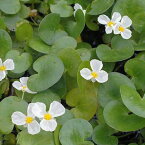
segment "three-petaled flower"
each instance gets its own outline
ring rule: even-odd
[[[114,29],[114,34],[121,34],[121,35],[124,39],[128,39],[131,38],[132,34],[132,32],[128,29],[126,29],[132,25],[132,20],[127,16],[123,16],[123,17],[120,23],[117,23]]]
[[[123,16],[121,20],[121,14],[117,12],[114,12],[112,16],[112,17],[111,21],[110,18],[108,16],[104,15],[100,15],[98,18],[98,22],[101,24],[105,25],[105,30],[107,34],[109,34],[113,32],[115,33],[113,34],[121,34],[121,36],[125,39],[130,39],[132,35],[132,32],[128,29],[132,24],[132,20],[127,16]]]
[[[37,93],[38,92],[34,92],[29,89],[27,85],[27,80],[28,82],[29,77],[22,77],[21,79],[20,77],[20,82],[18,81],[14,81],[12,85],[13,87],[20,91],[21,91],[33,94]]]
[[[81,76],[85,79],[87,80],[91,80],[93,82],[99,81],[97,82],[102,83],[103,83],[107,81],[108,79],[108,73],[103,70],[100,70],[103,68],[103,64],[102,61],[101,61],[94,59],[90,61],[90,65],[92,70],[88,69],[89,68],[84,68],[81,70],[80,71]]]
[[[80,4],[76,3],[74,6],[74,17],[76,12],[76,11],[80,9],[83,11],[83,12],[85,16],[86,10],[84,10]]]
[[[8,59],[5,61],[3,63],[1,57],[0,60],[0,81],[4,79],[6,77],[8,69],[9,70],[14,70],[14,63],[12,59]]]
[[[37,117],[41,119],[40,124],[40,126],[43,130],[52,132],[53,131],[55,130],[57,126],[57,121],[56,123],[55,117],[61,116],[65,113],[65,109],[62,104],[56,101],[53,101],[50,105],[49,111],[47,113],[46,109],[46,105],[43,103],[39,102],[35,103],[35,104],[32,109],[32,111],[35,115]]]
[[[32,112],[32,109],[35,103],[31,103],[28,105],[27,114],[28,115],[23,114],[22,112],[18,112],[18,111],[13,113],[11,117],[12,118],[12,122],[17,125],[24,125],[22,126],[27,127],[28,131],[28,133],[34,135],[34,134],[38,134],[40,131],[40,127],[39,123],[35,120],[35,116]]]
[[[101,24],[105,25],[105,30],[107,34],[113,33],[111,32],[113,31],[115,26],[121,19],[121,14],[117,12],[114,12],[111,19],[107,16],[105,15],[100,15],[98,18],[98,22]]]

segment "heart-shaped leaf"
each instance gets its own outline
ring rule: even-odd
[[[112,101],[110,102],[105,106],[103,114],[104,114],[104,118],[107,124],[111,127],[119,131],[127,132],[130,131],[134,131],[142,128],[145,127],[145,119],[135,115],[136,114],[130,114],[130,112],[123,104],[118,101]],[[138,122],[140,123],[137,123]]]
[[[92,138],[94,142],[98,145],[118,145],[118,141],[117,137],[113,136],[114,132],[115,133],[117,132],[113,129],[104,124],[99,124],[101,125],[96,126],[93,132],[93,134]]]
[[[62,145],[94,145],[89,141],[87,141],[87,138],[91,137],[93,130],[91,125],[88,121],[81,119],[73,119],[68,121],[62,126],[62,127],[60,131],[59,138]]]
[[[90,9],[88,13],[89,14],[94,15],[98,15],[105,12],[106,11],[113,5],[114,1],[115,0],[93,0],[93,2],[91,4]]]
[[[122,86],[120,92],[121,90],[121,97],[123,101],[123,102],[128,109],[135,114],[144,118],[145,118],[145,100],[144,96],[143,99],[136,90],[125,85],[126,86]]]
[[[81,59],[79,55],[76,50],[72,49],[63,49],[59,54],[59,56],[63,62],[65,67],[68,72],[68,74],[72,77],[76,77],[77,75],[78,68],[81,62]]]
[[[51,47],[44,43],[41,39],[37,37],[32,37],[34,38],[30,39],[29,44],[30,47],[35,50],[39,52],[48,54],[50,51]]]
[[[19,41],[27,41],[32,38],[33,34],[33,29],[31,25],[27,22],[23,21],[25,22],[19,22],[21,23],[17,24],[16,31],[16,39]]]
[[[112,38],[111,45],[112,49],[108,46],[103,44],[99,45],[96,49],[97,57],[98,55],[99,59],[105,62],[112,62],[121,61],[126,59],[132,56],[134,52],[134,50],[133,45],[131,40],[126,40],[120,37],[120,36],[116,36]]]
[[[127,62],[125,65],[125,72],[132,77],[133,81],[135,84],[138,90],[139,89],[143,89],[144,91],[145,87],[145,79],[144,75],[145,69],[145,62],[144,60],[140,60],[136,58],[134,59],[132,59],[128,61]]]
[[[109,78],[107,82],[99,85],[98,94],[99,101],[101,105],[101,106],[105,107],[109,101],[118,100],[122,99],[121,98],[120,89],[121,86],[126,84],[127,85],[132,88],[135,88],[134,85],[129,78],[124,75],[120,73],[115,72],[111,72],[110,74],[109,72],[109,77],[107,78]]]
[[[69,19],[65,21],[62,21],[62,23],[65,29],[69,34],[71,36],[75,38],[76,38],[80,35],[83,30],[85,26],[85,19],[84,14],[82,10],[77,10],[77,12],[75,14],[75,21],[73,20],[69,20]]]
[[[50,9],[52,13],[55,13],[60,15],[60,17],[68,17],[72,15],[73,14],[73,10],[71,6],[68,5],[67,1],[63,0],[58,1],[56,4],[54,4],[50,5]]]
[[[28,134],[28,133],[27,131],[23,131],[18,134],[18,139],[17,143],[20,145],[55,145],[53,137],[53,134],[49,132],[47,132],[41,131],[41,133],[34,135]]]
[[[0,30],[0,45],[1,43],[0,48],[0,58],[4,58],[6,54],[12,47],[12,41],[8,33],[4,30]]]
[[[31,55],[28,53],[27,52],[21,53],[17,50],[13,50],[9,51],[6,55],[6,59],[13,59],[13,60],[15,64],[15,69],[11,72],[16,73],[22,73],[29,69],[29,68],[32,64],[33,60]]]
[[[19,0],[1,0],[0,3],[0,10],[7,14],[15,14],[20,10],[21,6]]]
[[[2,134],[7,134],[11,133],[11,132],[13,129],[14,125],[11,120],[11,116],[13,112],[18,111],[25,113],[26,113],[27,107],[27,103],[24,101],[14,96],[9,96],[11,97],[8,97],[4,99],[0,102],[0,132],[4,133]]]
[[[56,40],[62,37],[67,35],[67,33],[59,28],[60,18],[61,17],[57,14],[51,13],[53,14],[49,14],[46,16],[44,18],[41,22],[39,26],[39,35],[42,40],[49,45],[52,45],[55,41]]]
[[[31,76],[30,77],[28,81],[28,86],[30,89],[30,90],[38,92],[41,91],[45,90],[52,86],[59,81],[63,74],[64,70],[64,66],[62,62],[58,57],[51,55],[47,55],[43,56],[39,58],[34,62],[33,67],[36,72],[38,72],[38,74],[35,74]]]

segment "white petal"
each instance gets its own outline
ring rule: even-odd
[[[0,71],[0,81],[4,79],[6,76],[6,71]]]
[[[122,32],[119,31],[120,23],[118,23],[114,26],[114,30],[113,28],[114,32],[114,34],[120,34]]]
[[[105,28],[106,34],[111,34],[113,30],[113,27],[106,26]]]
[[[32,111],[33,106],[34,108],[35,103],[31,103],[28,105],[27,112],[27,116],[34,118],[35,118],[35,116],[33,112]]]
[[[44,103],[38,102],[36,103],[35,103],[32,109],[33,114],[39,118],[43,118],[44,114],[46,114],[46,105]]]
[[[96,80],[95,78],[91,78],[91,80],[93,83],[97,81]]]
[[[121,19],[122,26],[126,28],[131,26],[132,24],[132,20],[127,16],[123,16],[122,21]]]
[[[20,77],[20,82],[21,82],[23,86],[27,86],[27,82],[29,78],[30,77],[22,77],[21,79]]]
[[[2,66],[3,65],[2,60],[0,57],[0,66]]]
[[[28,133],[34,135],[34,134],[38,134],[40,131],[40,125],[39,124],[35,119],[32,123],[28,124],[27,125],[28,129]]]
[[[102,61],[96,60],[98,59],[94,59],[90,61],[90,65],[93,71],[97,71],[96,72],[101,70],[103,68],[103,64]]]
[[[104,15],[100,15],[98,18],[98,22],[101,24],[106,25],[110,20],[108,16]]]
[[[7,59],[3,64],[6,68],[6,70],[14,70],[14,61],[11,59]]]
[[[23,125],[27,122],[25,122],[26,117],[23,113],[19,112],[14,112],[11,117],[12,118],[12,122],[17,125]]]
[[[121,19],[121,14],[118,12],[114,12],[112,16],[112,21],[116,23],[120,21]]]
[[[99,73],[98,78],[95,79],[100,83],[103,83],[107,81],[108,79],[108,73],[103,70],[102,69]]]
[[[56,129],[57,125],[57,123],[55,119],[48,120],[44,120],[44,119],[40,122],[40,126],[43,130],[52,132],[53,131]]]
[[[130,39],[132,35],[132,33],[129,29],[125,29],[125,31],[123,32],[121,32],[121,36],[125,39]]]
[[[74,9],[76,10],[81,9],[82,10],[83,9],[81,5],[77,3],[74,5]]]
[[[91,70],[90,70],[87,68],[82,68],[84,69],[80,70],[80,74],[84,79],[89,80],[92,78],[91,74]]]
[[[32,94],[36,94],[38,92],[34,92],[32,91],[28,88],[27,87],[26,92]]]
[[[63,105],[59,102],[55,101],[53,101],[50,105],[49,112],[53,117],[57,117],[63,115],[65,113],[65,109]]]
[[[22,84],[18,81],[14,81],[12,84],[12,86],[18,90],[22,90]]]

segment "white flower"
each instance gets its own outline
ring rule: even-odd
[[[49,111],[47,113],[46,110],[46,105],[43,103],[38,102],[36,103],[35,104],[32,109],[32,110],[35,115],[36,116],[41,119],[40,126],[43,130],[52,132],[53,131],[55,130],[57,126],[57,121],[56,123],[55,117],[57,117],[63,115],[65,113],[65,109],[62,104],[56,101],[53,101],[50,105]]]
[[[18,111],[13,113],[11,117],[12,118],[12,122],[17,125],[24,125],[24,127],[27,127],[28,131],[28,133],[34,135],[34,134],[38,134],[40,131],[40,127],[39,123],[35,120],[35,117],[33,113],[32,112],[32,107],[33,107],[35,103],[31,103],[28,105],[27,114],[28,115],[24,115],[22,112],[18,112]]]
[[[114,29],[114,34],[121,34],[121,35],[124,39],[128,39],[131,38],[132,34],[132,32],[128,29],[126,29],[132,25],[132,20],[127,16],[123,16],[123,17],[120,23],[116,24],[115,28]]]
[[[29,78],[30,77],[22,77],[21,79],[20,77],[20,82],[18,81],[14,81],[12,85],[13,87],[20,91],[21,91],[33,94],[37,93],[38,92],[34,92],[30,90],[27,86],[27,82]]]
[[[0,81],[4,79],[6,77],[8,69],[9,70],[14,70],[14,63],[12,59],[8,59],[5,61],[3,63],[1,57],[0,60]]]
[[[85,16],[86,10],[83,10],[82,6],[80,4],[76,3],[74,7],[74,11],[75,9],[74,14],[75,16],[76,11],[80,9],[83,11],[83,12]]]
[[[113,33],[111,32],[114,30],[114,26],[121,20],[121,14],[117,12],[114,12],[111,19],[109,17],[105,15],[100,15],[98,18],[98,22],[101,24],[105,25],[105,30],[107,34]]]
[[[87,68],[83,68],[80,72],[81,76],[85,79],[87,80],[91,80],[93,82],[98,81],[99,83],[103,83],[107,81],[108,79],[108,73],[103,70],[101,70],[103,66],[102,61],[101,61],[94,59],[90,61],[90,65],[92,70],[91,70]]]

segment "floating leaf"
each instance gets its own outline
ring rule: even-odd
[[[131,40],[125,40],[119,36],[116,36],[112,38],[111,45],[112,48],[111,48],[107,45],[103,44],[99,45],[96,49],[97,57],[98,55],[99,59],[105,62],[112,62],[121,61],[126,59],[132,56],[134,52],[134,50],[133,45]]]
[[[64,70],[64,66],[62,62],[58,57],[51,55],[47,55],[43,56],[39,58],[34,62],[33,67],[36,72],[38,72],[38,74],[35,74],[31,76],[30,77],[28,81],[28,86],[30,89],[30,90],[38,92],[41,91],[45,90],[52,86],[59,81],[63,74]]]
[[[14,125],[11,120],[11,116],[13,112],[18,111],[25,113],[26,113],[27,105],[28,104],[24,101],[14,96],[9,96],[11,97],[8,97],[4,99],[0,102],[0,132],[4,133],[2,134],[7,134],[11,133],[11,132],[13,129]]]
[[[6,59],[13,59],[13,60],[15,64],[15,69],[11,72],[19,74],[24,72],[29,69],[29,68],[32,64],[33,60],[31,55],[30,54],[26,52],[22,53],[19,52],[21,51],[16,50],[13,50],[9,51],[6,55]]]
[[[39,35],[42,40],[49,45],[51,45],[58,39],[62,37],[67,35],[67,33],[59,28],[60,18],[61,17],[57,14],[52,14],[54,13],[50,14],[49,14],[46,16],[44,18],[41,22],[39,26]]]
[[[104,118],[107,124],[111,127],[119,131],[127,132],[130,131],[134,131],[145,127],[145,119],[135,115],[136,114],[130,114],[130,112],[123,104],[118,101],[112,101],[110,102],[105,106],[103,114],[104,114]],[[140,123],[137,123],[138,122]]]
[[[117,137],[113,136],[114,132],[115,133],[117,132],[113,129],[104,124],[99,124],[101,125],[96,126],[93,132],[93,134],[92,138],[94,142],[98,145],[118,145],[118,141]]]
[[[115,100],[119,100],[121,99],[120,88],[121,86],[126,84],[127,85],[132,88],[135,88],[134,85],[129,78],[124,75],[120,73],[114,72],[110,72],[112,73],[109,73],[108,81],[106,83],[100,84],[98,91],[98,95],[99,101],[101,105],[101,106],[105,107],[106,106],[108,102]]]
[[[89,141],[87,141],[87,138],[91,137],[91,135],[93,131],[91,124],[85,120],[81,119],[73,119],[68,121],[62,126],[59,136],[61,144],[64,145],[94,145]]]

